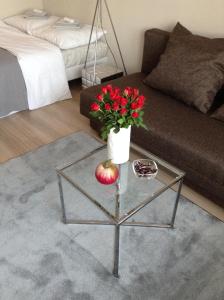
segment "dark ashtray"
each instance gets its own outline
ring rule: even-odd
[[[158,172],[158,168],[157,163],[149,159],[137,159],[139,160],[134,160],[132,164],[133,168],[133,170],[136,176],[140,178],[152,178],[156,176]]]

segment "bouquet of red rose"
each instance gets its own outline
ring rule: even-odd
[[[92,103],[90,107],[90,114],[94,117],[103,122],[102,134],[102,138],[106,140],[111,129],[114,129],[115,134],[116,133],[120,132],[120,128],[128,128],[129,126],[133,126],[142,127],[146,128],[143,121],[143,114],[144,116],[143,108],[145,101],[145,97],[138,92],[140,91],[136,88],[126,87],[123,91],[116,87],[112,87],[112,85],[108,85],[103,87],[100,94],[96,98],[95,102]]]

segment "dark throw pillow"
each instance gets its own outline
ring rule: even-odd
[[[211,39],[204,37],[194,35],[179,23],[178,22],[170,36],[165,52],[161,56],[158,64],[147,77],[145,81],[146,84],[188,104],[195,107],[202,112],[205,113],[209,110],[214,100],[215,96],[224,83],[224,39]]]
[[[220,108],[215,111],[211,116],[213,118],[221,121],[224,122],[224,103]]]

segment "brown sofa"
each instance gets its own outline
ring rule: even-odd
[[[179,101],[145,85],[143,81],[147,74],[156,66],[169,38],[169,33],[156,29],[146,30],[142,68],[141,72],[114,80],[111,84],[121,87],[131,86],[138,87],[147,99],[145,107],[145,121],[150,129],[149,132],[141,128],[132,128],[132,141],[180,168],[186,172],[186,183],[218,204],[224,207],[224,123],[211,118],[208,114],[204,114],[189,106]],[[81,98],[80,110],[82,114],[90,118],[90,123],[93,128],[99,129],[99,123],[89,117],[89,106],[95,95],[99,92],[100,86],[95,86],[82,91]],[[223,95],[221,92],[221,99],[224,99]]]

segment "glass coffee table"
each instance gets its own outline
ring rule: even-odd
[[[174,228],[174,224],[183,181],[185,173],[152,154],[133,144],[132,143],[130,151],[130,158],[129,162],[118,166],[120,171],[120,176],[118,180],[115,184],[107,186],[100,184],[95,177],[95,170],[98,164],[107,159],[107,152],[106,145],[101,146],[95,150],[89,153],[82,158],[67,165],[62,168],[58,168],[57,171],[63,221],[66,224],[101,225],[112,225],[115,229],[113,275],[119,278],[119,261],[120,239],[120,230],[121,226],[132,226],[162,228],[170,229]],[[65,199],[65,193],[67,189],[65,183],[74,191],[71,194],[76,191],[96,208],[100,210],[106,218],[102,219],[100,218],[90,219],[92,218],[80,219],[78,217],[72,218],[68,217],[69,211]],[[148,204],[161,200],[166,202],[166,193],[170,191],[174,197],[173,202],[166,203],[166,207],[170,207],[170,214],[166,222],[154,222],[144,221],[140,216],[140,220],[135,219],[139,213],[152,206]],[[138,158],[148,158],[155,161],[158,167],[158,172],[155,178],[148,179],[136,177],[133,171],[132,162]],[[167,209],[154,210],[152,214],[156,215],[165,214]],[[78,205],[76,205],[74,210],[78,210]],[[92,209],[85,208],[87,211]]]

